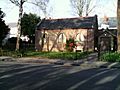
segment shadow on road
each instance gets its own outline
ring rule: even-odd
[[[43,65],[35,64],[37,65],[25,64],[0,64],[0,90],[120,90],[120,70],[115,68],[111,69],[103,68],[96,68],[86,69],[82,69],[79,67],[67,67],[56,65]]]

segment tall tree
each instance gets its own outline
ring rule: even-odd
[[[41,10],[42,10],[43,13],[46,18],[48,14],[47,10],[47,6],[48,8],[49,2],[51,0],[32,0],[32,2],[29,2],[36,6]],[[51,6],[50,9],[52,9]]]
[[[92,0],[85,0],[85,4],[86,6],[85,7],[86,11],[85,9],[86,13],[85,13],[87,17],[88,15],[95,7],[96,6],[94,6],[90,8],[90,6],[92,2]]]
[[[10,29],[8,27],[5,23],[3,19],[5,15],[5,14],[1,9],[0,7],[0,48],[2,45],[2,41],[8,33]]]
[[[21,25],[22,31],[21,31],[23,35],[29,35],[30,36],[35,34],[35,30],[36,26],[40,21],[40,17],[39,17],[35,14],[30,13],[28,14],[24,13],[22,19],[22,21]]]
[[[24,2],[28,1],[26,0],[10,0],[12,3],[19,7],[19,13],[18,26],[18,32],[16,46],[16,51],[19,50],[19,45],[21,32],[21,20],[23,12],[23,6]]]
[[[118,33],[117,35],[119,36],[117,36],[118,42],[118,50],[120,53],[120,0],[118,0],[117,3],[117,14],[118,26],[118,31],[117,29]]]
[[[79,15],[80,16],[82,16],[85,3],[85,1],[83,0],[71,0],[71,3],[74,9],[75,9],[75,13]]]
[[[2,19],[5,15],[5,14],[1,9],[0,7],[0,19]]]
[[[83,15],[84,12],[87,17],[89,13],[93,11],[93,10],[96,6],[96,4],[93,4],[93,0],[70,0],[71,2],[72,7],[73,5],[74,11],[74,12],[80,16],[84,16]]]
[[[21,20],[23,12],[23,6],[24,2],[28,2],[28,0],[9,0],[9,1],[19,7],[19,13],[18,26],[18,33],[17,37],[16,50],[19,50],[19,44],[21,32]],[[46,8],[49,1],[50,0],[33,0],[35,1],[31,0],[33,1],[31,3],[37,6],[39,6],[39,7],[43,12],[46,17],[46,14],[47,8]]]

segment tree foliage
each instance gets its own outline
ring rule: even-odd
[[[21,21],[22,21],[21,25],[22,33],[23,35],[27,35],[31,36],[31,35],[35,34],[35,30],[36,26],[39,22],[40,21],[40,17],[39,17],[35,14],[30,13],[28,14],[24,13]]]
[[[5,15],[5,14],[1,9],[0,7],[0,48],[2,45],[2,41],[8,33],[10,29],[8,27],[5,23],[5,21],[3,19]]]

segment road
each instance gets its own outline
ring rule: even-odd
[[[35,64],[9,63],[1,63],[0,61],[0,90],[120,90],[120,69],[114,68],[110,69],[106,68],[92,68],[77,66],[67,66],[47,64]]]

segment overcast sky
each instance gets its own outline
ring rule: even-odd
[[[66,18],[73,17],[78,17],[77,15],[73,15],[72,13],[73,11],[70,5],[70,1],[68,0],[50,0],[50,5],[49,7],[53,6],[52,7],[52,9],[49,9],[47,10],[51,12],[50,15],[52,18],[64,18],[68,17]],[[99,16],[97,17],[103,17],[105,15],[109,17],[117,16],[116,15],[117,0],[100,0],[101,2],[97,5],[96,9],[92,12],[91,13],[90,15],[92,16],[96,14]],[[0,0],[0,9],[1,7],[3,12],[4,11],[6,15],[5,18],[4,17],[6,23],[15,22],[17,22],[18,18],[18,14],[19,8],[17,7],[8,0]],[[30,4],[26,2],[25,4],[24,2],[24,12],[29,13],[29,12],[34,13],[42,17],[43,17],[43,16],[40,10],[33,5]],[[95,1],[97,0],[93,0]]]

